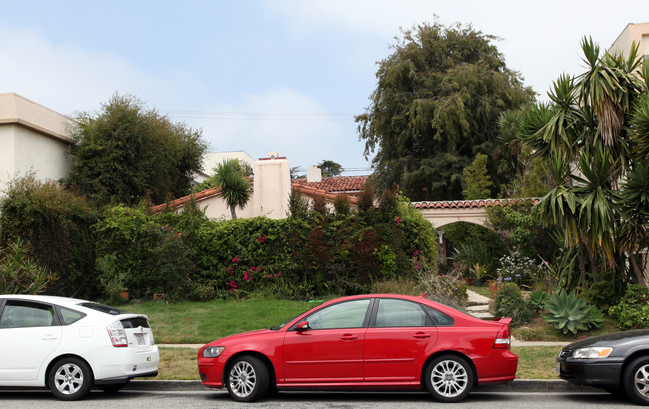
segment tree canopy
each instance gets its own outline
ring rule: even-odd
[[[370,98],[371,102],[365,113],[356,117],[360,139],[365,141],[365,157],[376,153],[372,161],[379,189],[390,189],[396,186],[413,200],[458,199],[462,197],[462,173],[464,168],[471,164],[476,154],[483,153],[494,159],[498,154],[496,139],[498,132],[497,120],[503,111],[521,107],[534,101],[534,92],[523,85],[519,74],[507,68],[503,57],[492,43],[495,38],[467,26],[454,25],[447,27],[436,23],[423,24],[402,32],[403,37],[393,48],[394,52],[380,63],[376,75],[378,83]],[[489,174],[498,188],[503,179],[497,172],[496,160],[490,160]]]
[[[317,165],[321,170],[323,177],[333,177],[338,176],[342,173],[343,169],[341,165],[334,161],[330,160],[323,160]]]
[[[148,199],[155,203],[161,203],[173,198],[188,194],[191,187],[192,173],[201,169],[201,158],[208,146],[201,138],[201,131],[188,128],[184,123],[174,123],[154,109],[148,109],[140,99],[130,95],[122,96],[115,94],[102,107],[98,114],[78,113],[71,123],[70,133],[77,143],[71,147],[72,168],[66,182],[96,203],[115,202],[133,204],[143,199]]]

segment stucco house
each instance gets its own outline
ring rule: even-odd
[[[0,93],[0,192],[4,192],[9,181],[18,176],[24,176],[32,173],[38,180],[58,180],[66,176],[71,168],[67,158],[67,153],[74,140],[67,135],[66,128],[69,118],[52,110],[15,93]]]

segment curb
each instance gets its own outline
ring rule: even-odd
[[[521,380],[515,380],[509,383],[501,385],[487,385],[478,387],[473,390],[475,392],[592,392],[601,392],[601,390],[593,387],[579,385],[575,385],[563,380],[532,380],[523,379]],[[203,386],[201,382],[197,380],[133,380],[123,389],[134,391],[185,391],[189,392],[194,391],[221,391],[221,389],[210,388]]]

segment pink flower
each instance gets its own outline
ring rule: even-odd
[[[238,261],[238,259],[239,258],[235,257],[232,259],[232,263],[237,263]]]
[[[258,266],[256,269],[257,272],[260,272],[261,270],[260,266],[259,268]]]
[[[418,250],[415,248],[413,252],[413,255],[417,255],[418,254]]]
[[[398,225],[401,223],[402,219],[400,217],[396,217],[396,221]]]

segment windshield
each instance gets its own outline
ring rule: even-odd
[[[307,311],[309,311],[310,310],[306,310],[306,311],[294,316],[285,322],[279,325],[270,327],[269,330],[276,331],[281,329],[298,317],[302,315]]]

